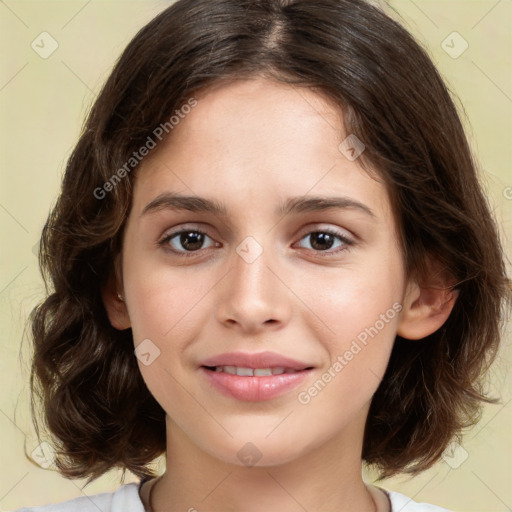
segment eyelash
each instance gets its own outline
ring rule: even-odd
[[[355,244],[354,240],[349,238],[345,235],[331,228],[325,228],[323,229],[319,229],[308,232],[299,239],[302,240],[315,233],[329,234],[339,239],[344,244],[343,248],[339,248],[335,251],[319,251],[314,249],[310,249],[321,257],[327,257],[338,254],[349,249],[349,248]],[[186,252],[177,251],[166,246],[170,240],[184,233],[198,233],[211,238],[206,232],[199,229],[185,229],[187,228],[165,235],[161,240],[157,242],[163,249],[181,257],[187,258],[188,257],[195,257],[203,249],[199,249],[195,251],[184,251]]]

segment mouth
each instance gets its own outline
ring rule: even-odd
[[[314,366],[271,352],[254,353],[234,352],[217,356],[203,361],[199,368],[201,373],[204,377],[203,382],[208,385],[208,392],[215,391],[232,399],[251,402],[270,400],[283,395],[304,382],[314,370]]]

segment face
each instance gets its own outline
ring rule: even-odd
[[[371,177],[338,147],[347,135],[337,107],[311,91],[260,79],[231,82],[196,95],[197,104],[174,128],[171,135],[138,167],[132,206],[124,234],[122,258],[122,289],[136,348],[141,346],[140,370],[149,389],[167,413],[169,425],[203,451],[228,463],[243,464],[240,449],[251,441],[263,456],[260,464],[281,464],[335,440],[359,443],[370,401],[385,371],[400,320],[406,284],[396,228],[385,186]],[[187,201],[178,196],[193,196],[203,200]],[[204,205],[217,205],[218,212]]]

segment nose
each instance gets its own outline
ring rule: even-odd
[[[237,252],[233,256],[233,262],[219,289],[216,311],[217,319],[228,328],[237,329],[241,332],[254,334],[263,330],[277,330],[282,328],[289,320],[291,313],[293,296],[286,282],[276,258],[271,254],[271,250],[263,247],[253,241],[247,245],[240,244]]]

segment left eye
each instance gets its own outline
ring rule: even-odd
[[[335,243],[336,239],[342,242],[337,246],[338,250],[330,251],[330,253],[335,253],[347,248],[347,246],[353,245],[353,241],[343,234],[333,230],[323,229],[324,230],[314,231],[309,233],[300,240],[309,240],[312,251],[325,252],[330,250]]]

